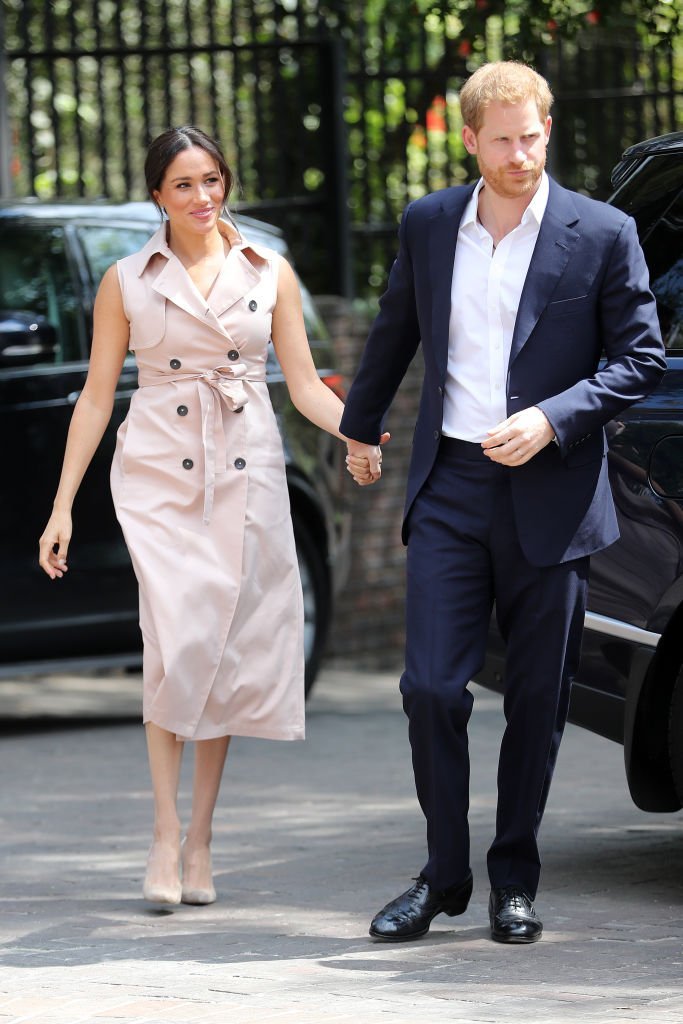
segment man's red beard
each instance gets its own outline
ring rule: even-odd
[[[486,165],[478,155],[477,160],[480,173],[489,187],[498,195],[504,198],[518,198],[534,191],[540,179],[545,166],[545,157],[539,163],[529,162],[521,167],[513,165],[498,170],[494,170]],[[522,171],[527,172],[518,176],[510,174],[511,171]]]

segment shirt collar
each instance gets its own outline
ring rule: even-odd
[[[460,229],[471,226],[480,227],[477,217],[479,195],[484,185],[484,179],[480,178],[466,206],[460,222]]]
[[[545,212],[549,196],[549,178],[544,170],[541,176],[540,184],[531,201],[525,210],[520,223],[522,225],[526,225],[533,219],[539,227]],[[474,226],[479,232],[486,232],[477,217],[479,195],[485,183],[482,176],[478,182],[465,208],[460,224],[460,228]]]
[[[528,223],[530,219],[534,219],[539,227],[543,218],[548,201],[549,195],[549,180],[545,171],[543,170],[539,186],[532,199],[525,211],[521,223],[523,224]]]

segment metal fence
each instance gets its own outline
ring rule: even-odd
[[[330,0],[96,0],[5,0],[4,76],[12,144],[11,185],[15,195],[139,197],[144,194],[142,164],[147,142],[170,124],[195,122],[221,139],[242,184],[242,203],[284,227],[301,271],[315,290],[374,295],[383,285],[394,249],[397,220],[406,201],[431,190],[466,180],[475,172],[461,142],[458,91],[471,66],[455,22],[419,14],[421,5],[404,0]],[[557,95],[550,170],[565,184],[603,199],[609,192],[609,170],[627,144],[677,128],[681,111],[681,55],[668,46],[644,49],[633,32],[618,37],[592,32],[539,50],[537,63]],[[513,56],[501,22],[487,21],[487,57]]]
[[[224,5],[186,0],[162,4],[141,0],[107,4],[97,0],[64,4],[24,3],[6,13],[6,84],[12,141],[13,194],[69,197],[145,198],[143,164],[146,147],[152,138],[171,124],[197,123],[220,139],[240,183],[239,205],[285,227],[303,273],[319,290],[346,293],[350,290],[343,120],[340,102],[341,46],[332,36],[283,39],[257,39],[255,5],[240,5],[249,15],[245,23],[234,6],[221,18]]]

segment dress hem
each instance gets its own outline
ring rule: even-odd
[[[162,729],[175,735],[178,742],[198,742],[230,736],[239,736],[245,738],[264,739],[278,741],[301,741],[305,739],[305,726],[292,730],[286,733],[263,730],[253,731],[238,727],[220,729],[209,734],[195,735],[189,735],[180,728],[171,726],[148,717],[143,719],[142,725],[153,724]]]

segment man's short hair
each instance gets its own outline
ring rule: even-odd
[[[506,104],[516,104],[525,103],[529,100],[535,100],[541,122],[546,120],[554,99],[547,81],[529,66],[516,61],[498,61],[485,64],[476,70],[462,87],[459,98],[463,122],[477,134],[482,127],[485,110],[491,103],[496,101]]]

